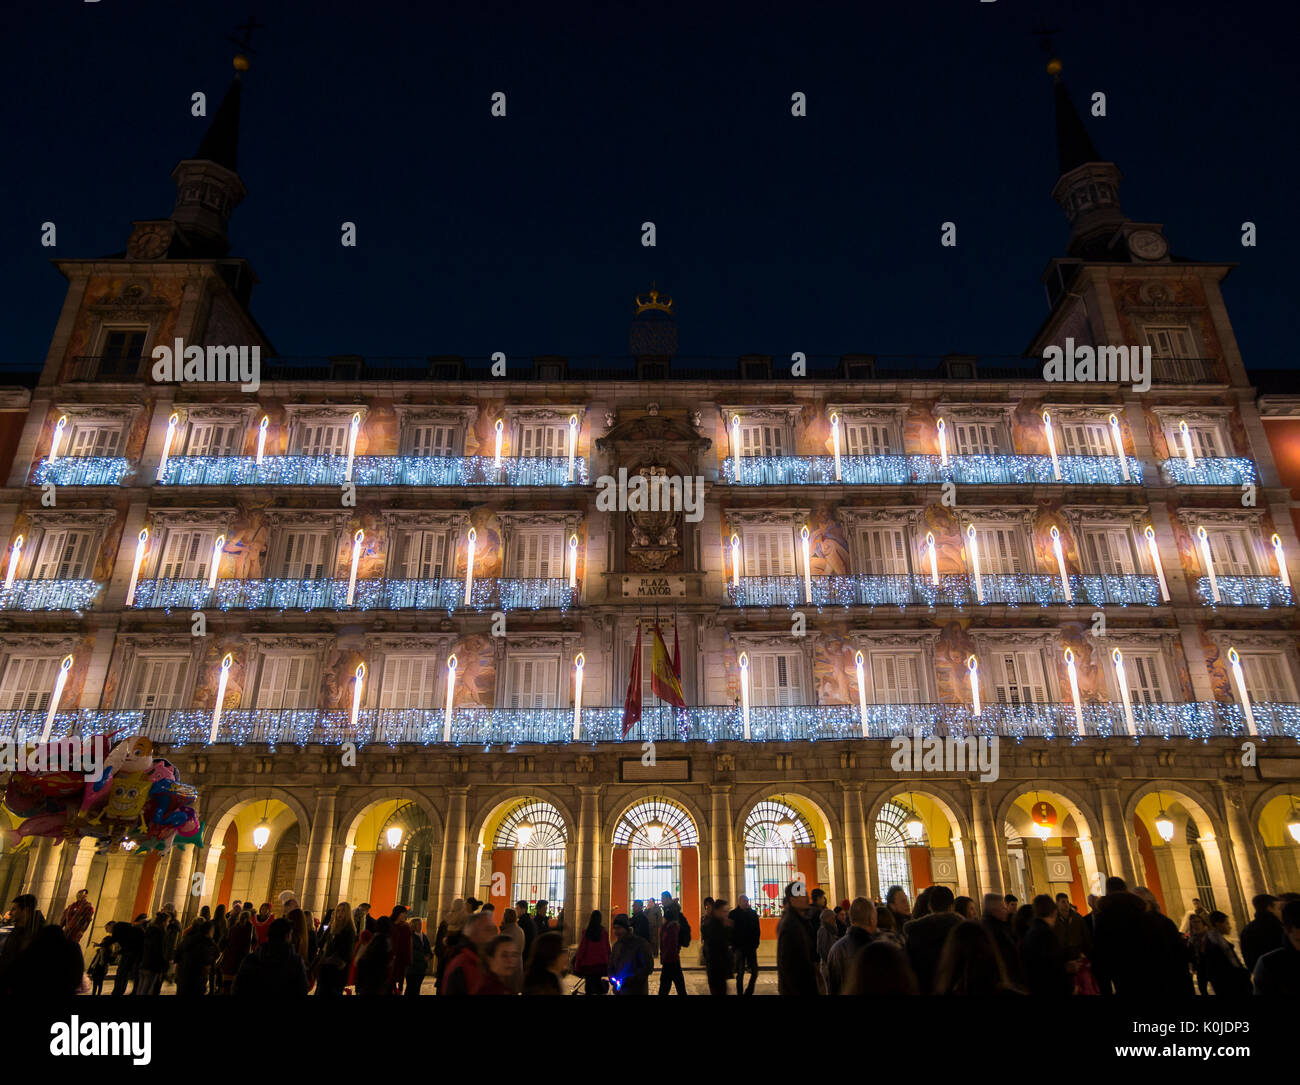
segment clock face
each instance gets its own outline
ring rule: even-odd
[[[1149,230],[1138,230],[1128,235],[1128,246],[1131,253],[1141,259],[1150,260],[1156,260],[1162,258],[1167,251],[1168,247],[1167,241],[1159,234]]]
[[[137,259],[154,259],[166,252],[171,240],[170,229],[161,225],[148,225],[139,227],[131,237],[128,247],[130,256]]]

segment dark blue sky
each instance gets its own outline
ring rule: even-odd
[[[1164,223],[1175,254],[1240,263],[1225,291],[1248,365],[1289,368],[1300,325],[1294,294],[1297,65],[1292,5],[1114,0],[1041,4],[1014,0],[822,5],[797,2],[608,4],[175,2],[30,0],[6,11],[4,211],[1,217],[4,363],[43,360],[64,292],[49,259],[121,252],[133,219],[165,217],[173,206],[172,166],[195,151],[207,121],[190,117],[190,93],[207,91],[211,115],[230,79],[228,33],[256,7],[262,30],[244,96],[239,168],[250,194],[232,219],[233,254],[249,259],[260,278],[252,309],[282,355],[625,354],[632,296],[654,279],[677,300],[682,355],[743,353],[1019,354],[1046,313],[1040,270],[1066,243],[1066,222],[1049,197],[1056,175],[1051,85],[1032,28],[1057,26],[1066,79],[1081,110],[1094,89],[1108,93],[1109,117],[1087,120],[1096,145],[1126,173],[1121,199],[1130,217]],[[490,94],[508,93],[508,119],[489,117]],[[58,250],[39,246],[42,221],[57,222]],[[958,248],[939,247],[942,221],[957,222]],[[342,221],[358,223],[358,248],[339,246]],[[1242,221],[1258,224],[1259,247],[1240,247]],[[642,221],[658,224],[658,248],[640,247]],[[790,117],[790,94],[808,94],[809,117]]]

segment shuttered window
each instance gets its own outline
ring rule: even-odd
[[[1132,651],[1125,649],[1123,653],[1123,664],[1130,701],[1134,704],[1153,704],[1166,703],[1169,699],[1164,679],[1164,672],[1159,653],[1154,651],[1138,650]],[[1117,680],[1113,665],[1109,669],[1113,686]]]
[[[446,531],[417,529],[405,532],[402,537],[395,576],[415,580],[438,579],[444,575],[446,544]]]
[[[1060,434],[1060,452],[1065,455],[1104,457],[1113,455],[1110,426],[1103,422],[1068,422],[1054,423],[1054,427]]]
[[[392,709],[397,710],[410,708],[427,709],[439,707],[436,693],[438,674],[436,662],[428,656],[413,654],[395,654],[385,657],[379,704],[380,709]]]
[[[740,427],[740,435],[741,455],[745,457],[767,456],[768,457],[781,456],[785,454],[785,426],[779,423],[747,423],[742,420]]]
[[[122,427],[117,425],[110,426],[74,423],[71,436],[67,445],[68,455],[74,457],[114,457],[119,455],[123,436]]]
[[[1090,527],[1084,526],[1081,536],[1086,572],[1093,574],[1132,574],[1137,572],[1131,532],[1121,527]]]
[[[239,422],[195,422],[190,425],[185,455],[192,456],[235,456],[241,451],[244,426]]]
[[[285,533],[284,554],[282,562],[282,576],[291,579],[316,579],[333,574],[334,556],[332,552],[332,536],[325,532],[310,530],[290,530]]]
[[[1049,699],[1047,684],[1044,675],[1041,652],[1036,649],[999,649],[993,653],[994,690],[997,701],[1006,704],[1046,703]]]
[[[874,527],[863,529],[859,535],[863,566],[860,572],[869,575],[905,575],[909,573],[908,542],[907,533],[903,527]]]
[[[527,458],[550,458],[568,456],[568,425],[562,425],[535,423],[521,423],[520,428],[520,456]]]
[[[1190,328],[1183,326],[1157,326],[1147,325],[1144,331],[1154,357],[1170,359],[1187,359],[1195,356]]]
[[[1216,576],[1255,576],[1254,553],[1250,532],[1243,528],[1214,527],[1207,529],[1207,539],[1214,564]],[[1199,557],[1199,535],[1197,540]]]
[[[309,654],[272,652],[265,655],[262,662],[257,694],[257,708],[271,710],[316,708],[316,691],[314,687],[315,659]]]
[[[509,708],[556,708],[557,701],[558,657],[526,656],[511,658],[508,671],[509,685],[507,693],[507,702]]]
[[[415,457],[451,457],[459,454],[459,442],[460,428],[449,423],[421,423],[410,427],[407,445],[406,454]]]
[[[996,455],[1002,451],[1001,428],[997,423],[955,421],[951,427],[954,437],[956,454],[965,455]]]
[[[295,454],[309,456],[346,455],[351,422],[303,422],[297,428]]]
[[[38,712],[48,710],[50,700],[62,657],[46,656],[15,655],[8,658],[5,666],[3,680],[0,684],[0,709],[7,711],[19,711]]]
[[[178,655],[142,655],[137,659],[131,704],[122,706],[129,709],[180,709],[188,669],[189,657]]]
[[[874,651],[870,653],[871,672],[874,689],[874,702],[880,705],[926,703],[926,694],[923,679],[923,657],[920,652],[904,651]]]
[[[60,528],[48,530],[43,534],[37,558],[33,568],[32,579],[40,580],[55,579],[86,579],[90,576],[98,531],[86,529],[69,529]]]
[[[1259,702],[1295,703],[1297,698],[1289,664],[1283,652],[1250,651],[1239,653],[1245,685],[1252,701]]]
[[[562,578],[565,574],[563,563],[563,527],[521,530],[516,533],[513,543],[513,576],[526,579]]]
[[[888,423],[878,422],[852,421],[844,424],[846,452],[851,455],[887,455],[893,452],[891,428]]]
[[[1176,422],[1167,433],[1167,441],[1172,457],[1185,458],[1188,441],[1190,442],[1194,458],[1216,458],[1225,456],[1225,443],[1222,436],[1221,428],[1217,423],[1200,421],[1188,424],[1187,440],[1184,439],[1181,429]]]
[[[795,653],[750,653],[750,696],[752,706],[788,706],[802,703],[799,678],[800,670],[799,654]]]
[[[794,546],[792,533],[788,527],[745,527],[742,543],[745,576],[791,576],[795,574]]]
[[[206,579],[210,571],[216,534],[210,530],[194,528],[174,528],[167,531],[156,576],[161,579]]]
[[[981,574],[1016,574],[1025,571],[1025,564],[1022,552],[1022,530],[1017,527],[976,525],[979,565]]]

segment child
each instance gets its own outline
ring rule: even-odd
[[[106,927],[107,936],[99,943],[95,943],[96,951],[88,969],[88,975],[92,982],[91,991],[92,996],[101,995],[104,982],[108,971],[109,961],[113,951],[113,945],[111,937],[112,923]]]

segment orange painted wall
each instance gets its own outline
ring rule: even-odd
[[[930,852],[928,847],[911,845],[908,849],[909,866],[911,873],[914,892],[918,894],[924,889],[934,884]]]
[[[609,917],[605,917],[611,927],[613,918],[620,914],[628,914],[630,910],[628,905],[629,879],[629,855],[627,847],[617,846],[613,849],[611,872],[611,896]]]
[[[1063,841],[1064,849],[1069,857],[1071,865],[1072,877],[1069,893],[1072,902],[1075,908],[1081,915],[1087,913],[1086,894],[1082,874],[1082,867],[1080,859],[1080,848],[1075,837],[1064,837]]]
[[[393,849],[384,849],[377,852],[372,874],[372,881],[369,899],[372,913],[377,916],[389,914],[398,901],[396,900],[401,859],[401,853]]]
[[[506,908],[513,906],[514,902],[510,897],[512,886],[513,859],[514,855],[513,849],[500,848],[493,850],[491,864],[492,876],[489,891],[489,903],[494,905],[496,915],[500,916]],[[499,894],[494,890],[497,882],[502,882],[502,888]],[[502,878],[498,879],[497,874],[503,874]]]
[[[141,913],[150,914],[150,904],[156,871],[160,858],[160,853],[152,852],[143,860],[143,869],[130,916],[132,920]]]
[[[813,889],[819,887],[818,874],[817,851],[816,847],[795,847],[796,873],[803,874],[806,885],[809,892]],[[781,892],[784,892],[784,885]]]
[[[1154,894],[1160,906],[1162,913],[1167,913],[1162,887],[1149,834],[1143,822],[1135,814],[1134,821],[1134,828],[1145,873],[1145,884]]]
[[[228,826],[223,841],[222,861],[224,869],[219,883],[216,904],[223,904],[229,907],[232,895],[236,863],[236,856],[238,845],[238,832],[233,822]]]
[[[684,912],[691,924],[693,932],[697,930],[701,911],[701,899],[699,877],[699,857],[697,848],[682,848],[681,852],[682,892],[681,899]],[[623,881],[626,885],[626,876]]]

